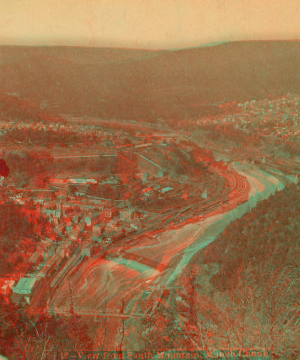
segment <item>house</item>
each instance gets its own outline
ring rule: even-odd
[[[25,300],[29,305],[32,294],[33,289],[39,279],[36,275],[32,274],[31,276],[22,277],[14,287],[12,287],[12,291],[14,295],[18,295],[14,297],[13,296],[13,301],[19,303],[23,300]]]
[[[84,220],[86,224],[86,225],[90,226],[91,224],[91,218],[87,216],[87,217],[84,218]]]
[[[143,216],[139,211],[135,210],[132,212],[131,213],[131,220],[134,220],[142,218]]]
[[[148,182],[149,178],[149,174],[147,173],[142,173],[142,179],[143,183],[144,183]]]
[[[70,226],[66,226],[66,231],[69,235],[70,234],[73,228],[73,226],[69,225]]]
[[[134,211],[134,209],[127,208],[125,209],[120,210],[119,217],[120,215],[120,220],[124,220],[131,219],[131,215]]]
[[[62,222],[61,222],[54,228],[56,229],[54,229],[56,233],[63,233],[65,229],[65,224]]]
[[[98,244],[96,245],[94,245],[90,250],[90,256],[98,256],[96,255],[100,254],[101,250],[102,250],[102,246]]]
[[[91,219],[91,225],[94,226],[104,221],[105,221],[105,214],[103,213],[101,213],[97,215],[92,218]]]
[[[58,225],[59,221],[59,217],[57,216],[53,216],[52,218],[52,222],[56,225]]]
[[[161,189],[160,193],[161,191],[161,193],[165,193],[173,189],[172,187],[168,187]]]
[[[71,233],[70,231],[70,235],[71,239],[75,240],[76,239],[79,237],[81,230],[79,225],[74,225],[72,228]]]
[[[83,232],[86,226],[86,223],[82,221],[83,222],[79,222],[77,225],[79,228],[81,233],[82,232]]]
[[[141,230],[142,226],[142,225],[141,221],[135,221],[130,224],[131,229],[137,230]]]
[[[33,264],[29,261],[24,261],[26,262],[22,262],[16,265],[14,269],[14,275],[18,277],[20,277],[24,276],[29,269],[32,265]]]
[[[72,184],[97,184],[97,180],[93,179],[69,179],[69,181],[68,182]]]
[[[109,236],[108,238],[104,238],[103,241],[104,244],[107,245],[111,244],[112,242],[111,238]]]
[[[72,223],[77,224],[80,218],[80,215],[73,215],[71,219]]]
[[[99,224],[98,224],[92,227],[92,237],[99,237],[103,231],[102,229],[104,228],[103,224],[101,223]]]
[[[73,244],[68,245],[63,249],[64,257],[65,257],[69,258],[72,254],[73,255],[77,247],[77,244],[75,243],[71,243]]]
[[[41,217],[42,209],[42,207],[40,203],[38,201],[36,204],[36,217],[39,218]]]
[[[29,261],[33,263],[34,264],[38,264],[43,261],[46,255],[46,251],[43,251],[42,246],[41,246],[30,256]]]
[[[70,217],[68,216],[67,216],[64,221],[65,223],[68,227],[71,226],[72,222]]]
[[[109,221],[116,216],[119,215],[119,209],[115,207],[111,207],[104,209],[104,215],[106,223],[108,221]]]
[[[87,215],[91,218],[93,218],[97,216],[99,216],[101,211],[97,209],[93,209],[93,210],[88,211]]]
[[[91,248],[89,247],[87,248],[82,249],[82,255],[88,257],[92,256],[91,255]]]

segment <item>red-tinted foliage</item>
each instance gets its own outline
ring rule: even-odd
[[[0,176],[2,176],[6,178],[7,177],[9,173],[9,169],[4,160],[2,159],[0,159]]]

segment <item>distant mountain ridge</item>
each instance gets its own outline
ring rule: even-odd
[[[237,101],[241,102],[251,99],[263,99],[269,95],[280,96],[287,93],[300,94],[300,41],[251,41],[226,43],[216,46],[167,51],[157,51],[71,47],[0,47],[0,95],[18,94],[20,99],[26,99],[40,110],[55,114],[69,114],[73,116],[86,116],[110,119],[128,119],[152,121],[158,118],[167,119],[182,119],[219,113],[218,103]],[[0,100],[1,108],[4,100]]]

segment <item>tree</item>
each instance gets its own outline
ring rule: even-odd
[[[9,174],[9,170],[8,166],[7,166],[5,161],[2,159],[0,159],[0,176],[3,176],[5,179]]]

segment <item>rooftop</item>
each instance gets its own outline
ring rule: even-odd
[[[36,277],[24,277],[20,279],[16,286],[12,289],[14,293],[21,294],[30,294],[35,283],[37,279]]]

